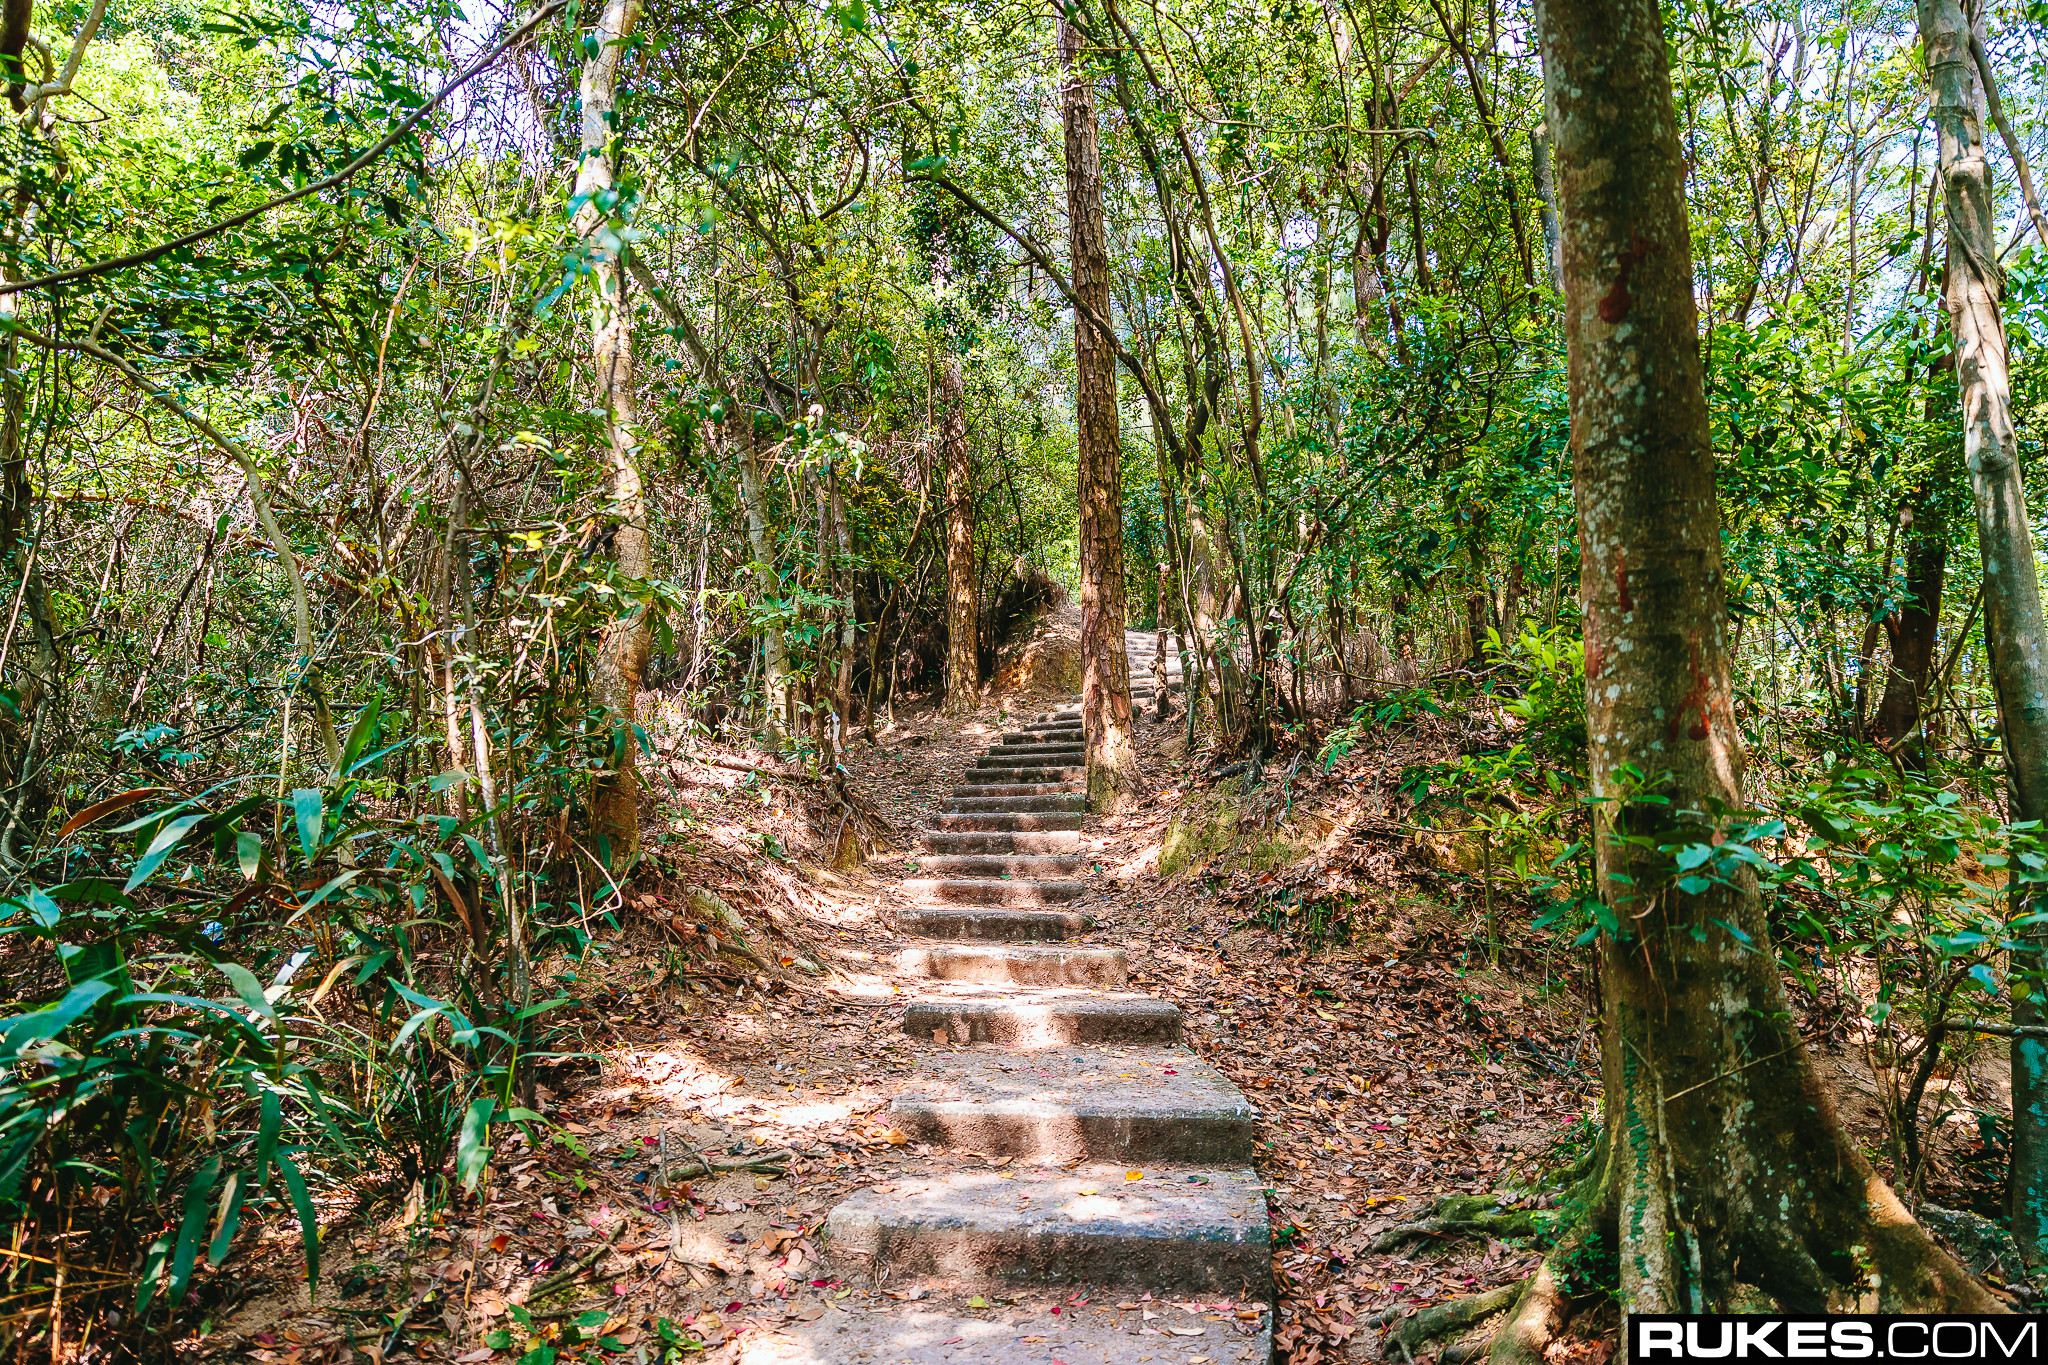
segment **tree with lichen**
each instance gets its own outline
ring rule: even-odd
[[[1580,547],[1590,779],[1595,805],[1604,1119],[1600,1138],[1562,1207],[1551,1252],[1515,1298],[1491,1349],[1494,1362],[1538,1360],[1585,1292],[1617,1289],[1628,1312],[1989,1311],[1992,1297],[1928,1237],[1846,1134],[1802,1044],[1768,939],[1742,811],[1744,752],[1732,702],[1720,520],[1698,338],[1684,167],[1657,0],[1548,0],[1538,12],[1548,119],[1557,154],[1574,489]]]

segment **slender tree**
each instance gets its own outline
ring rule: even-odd
[[[1985,635],[2008,769],[2009,814],[2016,822],[2048,818],[2048,639],[2013,418],[1991,177],[1978,112],[1983,95],[1969,21],[1957,0],[1918,0],[1918,24],[1930,80],[1947,230],[1945,309],[1953,340],[1966,459],[1976,516],[1983,573]],[[2010,1194],[2011,1231],[2031,1263],[2048,1258],[2048,1043],[2037,1037],[2015,1037],[2010,1053],[2014,1123]],[[2048,939],[2037,929],[2027,935],[2035,950],[2014,960],[2031,989],[2014,990],[2013,1021],[2019,1027],[2043,1023],[2041,961]]]
[[[623,144],[617,106],[618,72],[639,8],[638,0],[607,0],[586,36],[580,79],[580,154],[572,197],[575,229],[584,243],[595,284],[592,306],[592,355],[599,405],[604,415],[606,448],[604,491],[615,565],[622,578],[645,581],[652,573],[650,526],[636,409],[632,308],[627,296],[622,244],[613,228],[630,217],[631,195],[621,187],[618,162]],[[645,606],[633,606],[608,624],[592,678],[593,697],[609,712],[614,732],[613,771],[599,782],[593,801],[592,834],[608,844],[614,866],[630,864],[639,847],[636,702],[650,651],[653,620]]]
[[[1110,317],[1109,270],[1104,223],[1102,175],[1092,88],[1082,57],[1084,43],[1082,29],[1064,17],[1059,21],[1059,44],[1064,73],[1061,100],[1064,131],[1072,288],[1085,309],[1075,310],[1077,449],[1081,584],[1082,711],[1090,808],[1103,812],[1124,808],[1135,794],[1139,782],[1124,630],[1126,615],[1123,551],[1120,428],[1115,382],[1115,351],[1102,326]]]
[[[978,649],[979,619],[975,575],[974,532],[975,511],[970,454],[966,427],[964,374],[960,358],[950,355],[939,368],[940,446],[945,488],[946,605],[947,641],[944,712],[958,716],[972,711],[979,682]]]
[[[1589,751],[1599,883],[1607,911],[1599,944],[1605,1132],[1581,1198],[1588,1211],[1549,1265],[1611,1251],[1624,1305],[1633,1313],[1725,1311],[1770,1302],[1782,1310],[1990,1308],[1989,1295],[1926,1236],[1846,1135],[1805,1052],[1771,951],[1756,881],[1737,857],[1744,757],[1731,696],[1720,522],[1697,329],[1683,163],[1658,0],[1546,0],[1538,9],[1548,119],[1557,149],[1575,502],[1581,548]],[[1536,1359],[1566,1309],[1560,1275],[1546,1269],[1533,1278],[1494,1349],[1495,1361]]]

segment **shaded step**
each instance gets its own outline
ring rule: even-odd
[[[1097,1048],[1020,1057],[983,1053],[944,1053],[921,1060],[914,1082],[890,1106],[891,1123],[915,1140],[1050,1162],[1086,1160],[1135,1164],[1150,1161],[1241,1166],[1253,1160],[1256,1113],[1237,1086],[1189,1050],[1171,1047],[1110,1051]]]
[[[941,813],[936,818],[937,827],[950,831],[1003,832],[1030,832],[1072,830],[1078,831],[1085,822],[1085,814],[1068,812],[1026,813],[985,812]]]
[[[1167,1045],[1181,1041],[1182,1013],[1173,1003],[1146,996],[1090,994],[1014,998],[917,1001],[905,1008],[904,1033],[926,1039],[942,1031],[955,1043],[994,1043],[1023,1048],[1099,1043],[1115,1045]]]
[[[1072,720],[1042,719],[1026,723],[1023,733],[1044,736],[1080,736],[1083,727],[1078,719]]]
[[[951,813],[1001,812],[1006,811],[1020,813],[1077,812],[1086,810],[1086,794],[1075,792],[1055,792],[1050,794],[1026,796],[952,796],[943,807],[943,811]]]
[[[903,890],[909,895],[932,901],[967,904],[1033,906],[1065,903],[1079,898],[1086,892],[1086,883],[1074,880],[1006,880],[995,878],[972,878],[954,879],[914,878],[902,882]]]
[[[984,832],[941,830],[922,831],[922,842],[931,852],[942,854],[1044,854],[1070,852],[1078,847],[1079,835],[1076,831],[1010,832]]]
[[[981,775],[992,771],[1015,770],[1041,771],[1049,769],[1086,767],[1084,753],[1078,749],[1073,751],[1041,754],[1022,754],[993,751],[976,758],[966,771],[965,781],[982,781]]]
[[[1086,858],[1066,856],[931,855],[914,858],[912,870],[936,876],[957,877],[993,877],[1058,878],[1085,872],[1090,864]]]
[[[994,783],[990,784],[965,784],[955,787],[950,795],[954,798],[1054,795],[1065,794],[1080,790],[1078,784],[1050,783]]]
[[[1014,758],[1079,757],[1085,752],[1085,745],[1078,740],[1069,742],[1008,744],[992,747],[984,753],[983,758],[1005,760]]]
[[[1146,1345],[1176,1338],[1134,1336],[1156,1303],[1108,1313],[1072,1311],[1053,1321],[1065,1324],[1048,1340],[1045,1320],[1020,1307],[976,1308],[960,1299],[937,1299],[893,1305],[891,1313],[850,1312],[830,1298],[830,1290],[799,1290],[799,1299],[814,1298],[823,1313],[810,1323],[795,1318],[771,1332],[748,1332],[745,1365],[837,1365],[870,1362],[881,1365],[1040,1365],[1054,1358],[1068,1365],[1126,1365],[1145,1356],[1178,1365],[1182,1357]],[[1213,1365],[1264,1365],[1272,1356],[1270,1312],[1263,1312],[1256,1322],[1237,1325],[1188,1316],[1175,1308],[1171,1325],[1201,1327],[1205,1335],[1179,1340],[1178,1345]]]
[[[1087,776],[1087,765],[1073,759],[1058,759],[975,759],[975,764],[967,770],[967,781],[960,785],[1002,782],[1080,782]],[[1056,778],[1048,774],[1074,774],[1069,778]],[[1026,774],[1026,776],[1010,776],[1010,774]]]
[[[972,910],[921,908],[900,909],[895,918],[899,932],[930,938],[995,942],[1060,942],[1094,928],[1093,919],[1080,913],[1024,909]]]
[[[1121,989],[1127,984],[1127,960],[1121,948],[990,946],[921,948],[906,949],[897,955],[898,966],[905,971],[947,981],[1038,986],[1076,986]]]
[[[1034,729],[1029,725],[1024,730],[1005,733],[999,741],[1003,745],[1078,743],[1083,739],[1083,728],[1077,723],[1062,725],[1058,728]]]
[[[1041,1180],[1028,1170],[1006,1179],[992,1170],[898,1180],[893,1191],[862,1190],[830,1212],[822,1233],[828,1255],[850,1256],[901,1277],[939,1277],[965,1286],[1076,1282],[1160,1292],[1218,1292],[1269,1300],[1271,1293],[1270,1234],[1263,1186],[1251,1170],[1192,1173],[1166,1168],[1147,1171],[1141,1181],[1126,1181],[1123,1166],[1093,1165]]]

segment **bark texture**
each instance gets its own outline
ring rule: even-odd
[[[960,359],[950,356],[941,367],[939,390],[941,410],[940,448],[944,469],[946,512],[945,516],[947,633],[944,713],[963,716],[973,710],[979,685],[978,644],[979,619],[975,575],[972,469],[966,429],[964,373]]]
[[[1948,554],[1946,521],[1934,496],[1924,495],[1916,500],[1913,523],[1908,527],[1904,553],[1905,601],[1884,620],[1890,662],[1883,691],[1871,727],[1872,736],[1896,752],[1903,764],[1915,772],[1927,771],[1929,748],[1922,730],[1924,707],[1935,665],[1939,620]]]
[[[1061,102],[1064,130],[1071,267],[1074,292],[1089,311],[1076,310],[1077,405],[1081,592],[1082,705],[1090,808],[1100,811],[1122,810],[1138,790],[1138,774],[1125,640],[1126,598],[1123,547],[1120,432],[1112,345],[1090,318],[1109,319],[1110,299],[1101,170],[1093,94],[1082,59],[1083,37],[1080,29],[1063,18],[1059,25],[1059,43],[1064,73]]]
[[[621,577],[645,581],[652,573],[649,518],[636,407],[632,319],[620,246],[608,229],[622,211],[618,181],[617,80],[625,43],[639,14],[638,0],[606,0],[590,33],[595,49],[586,56],[580,75],[581,154],[574,186],[575,228],[589,250],[596,285],[592,321],[592,357],[598,402],[605,416],[607,446],[605,488],[614,562]],[[614,867],[630,865],[639,849],[636,701],[651,647],[652,615],[645,607],[633,607],[607,624],[592,674],[592,692],[606,710],[614,730],[614,768],[593,793],[592,835],[606,841]]]
[[[1600,886],[1613,918],[1600,941],[1605,1129],[1601,1186],[1584,1204],[1613,1214],[1598,1241],[1614,1250],[1623,1306],[1632,1312],[1990,1309],[1991,1297],[1928,1238],[1845,1135],[1793,1025],[1753,880],[1738,871],[1681,886],[1668,847],[1716,842],[1727,810],[1741,808],[1744,757],[1731,703],[1719,518],[1697,334],[1681,154],[1658,0],[1547,0],[1538,11],[1549,122],[1556,144],[1577,515],[1582,550],[1590,765]],[[1502,1336],[1495,1357],[1524,1358],[1537,1329]]]
[[[1947,227],[1945,310],[1954,341],[1964,443],[1983,566],[1985,632],[2007,761],[2010,814],[2018,822],[2048,816],[2048,641],[2013,421],[1991,177],[1978,115],[1981,93],[1968,20],[1958,0],[1919,0],[1918,23],[1930,81]],[[2037,1039],[2015,1039],[2010,1052],[2014,1122],[2010,1198],[2011,1231],[2031,1264],[2048,1259],[2048,1045]],[[2029,994],[2014,993],[2013,1022],[2030,1026],[2043,1021],[2038,977]],[[2015,960],[2015,970],[2039,974],[2043,943],[2037,934],[2034,961]]]

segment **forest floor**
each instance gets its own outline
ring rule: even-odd
[[[669,1344],[713,1365],[745,1362],[753,1344],[832,1311],[916,1313],[917,1290],[837,1278],[813,1238],[828,1209],[853,1190],[1000,1160],[908,1142],[885,1119],[890,1098],[941,1044],[900,1032],[900,1003],[921,984],[894,971],[891,918],[918,824],[1006,725],[1067,684],[1058,628],[969,719],[910,711],[853,746],[846,763],[855,786],[901,837],[850,873],[825,872],[801,856],[821,844],[811,788],[730,765],[772,766],[761,757],[673,748],[651,764],[664,829],[620,916],[626,927],[580,963],[557,963],[564,989],[581,996],[574,1056],[550,1067],[537,1098],[556,1130],[544,1146],[500,1145],[483,1198],[435,1213],[371,1184],[333,1199],[319,1302],[292,1285],[297,1229],[281,1220],[221,1271],[233,1281],[201,1349],[277,1365],[325,1362],[657,1360]],[[1243,1088],[1260,1112],[1260,1172],[1270,1185],[1281,1301],[1275,1342],[1296,1363],[1378,1356],[1373,1319],[1522,1278],[1535,1254],[1494,1241],[1415,1240],[1376,1251],[1375,1240],[1448,1194],[1484,1192],[1589,1138],[1598,1108],[1598,1062],[1575,960],[1539,941],[1515,940],[1494,965],[1468,884],[1389,813],[1403,765],[1419,760],[1398,741],[1324,775],[1310,762],[1215,782],[1204,759],[1185,755],[1182,716],[1142,728],[1146,792],[1137,810],[1086,829],[1096,941],[1129,948],[1132,986],[1181,1004],[1188,1043]],[[986,1310],[1052,1336],[1074,1314],[1227,1320],[1232,1304],[1094,1300],[1083,1292],[1016,1292]],[[706,890],[744,917],[759,966],[707,946]],[[1563,1344],[1558,1357],[1600,1365],[1612,1346],[1597,1338]]]

